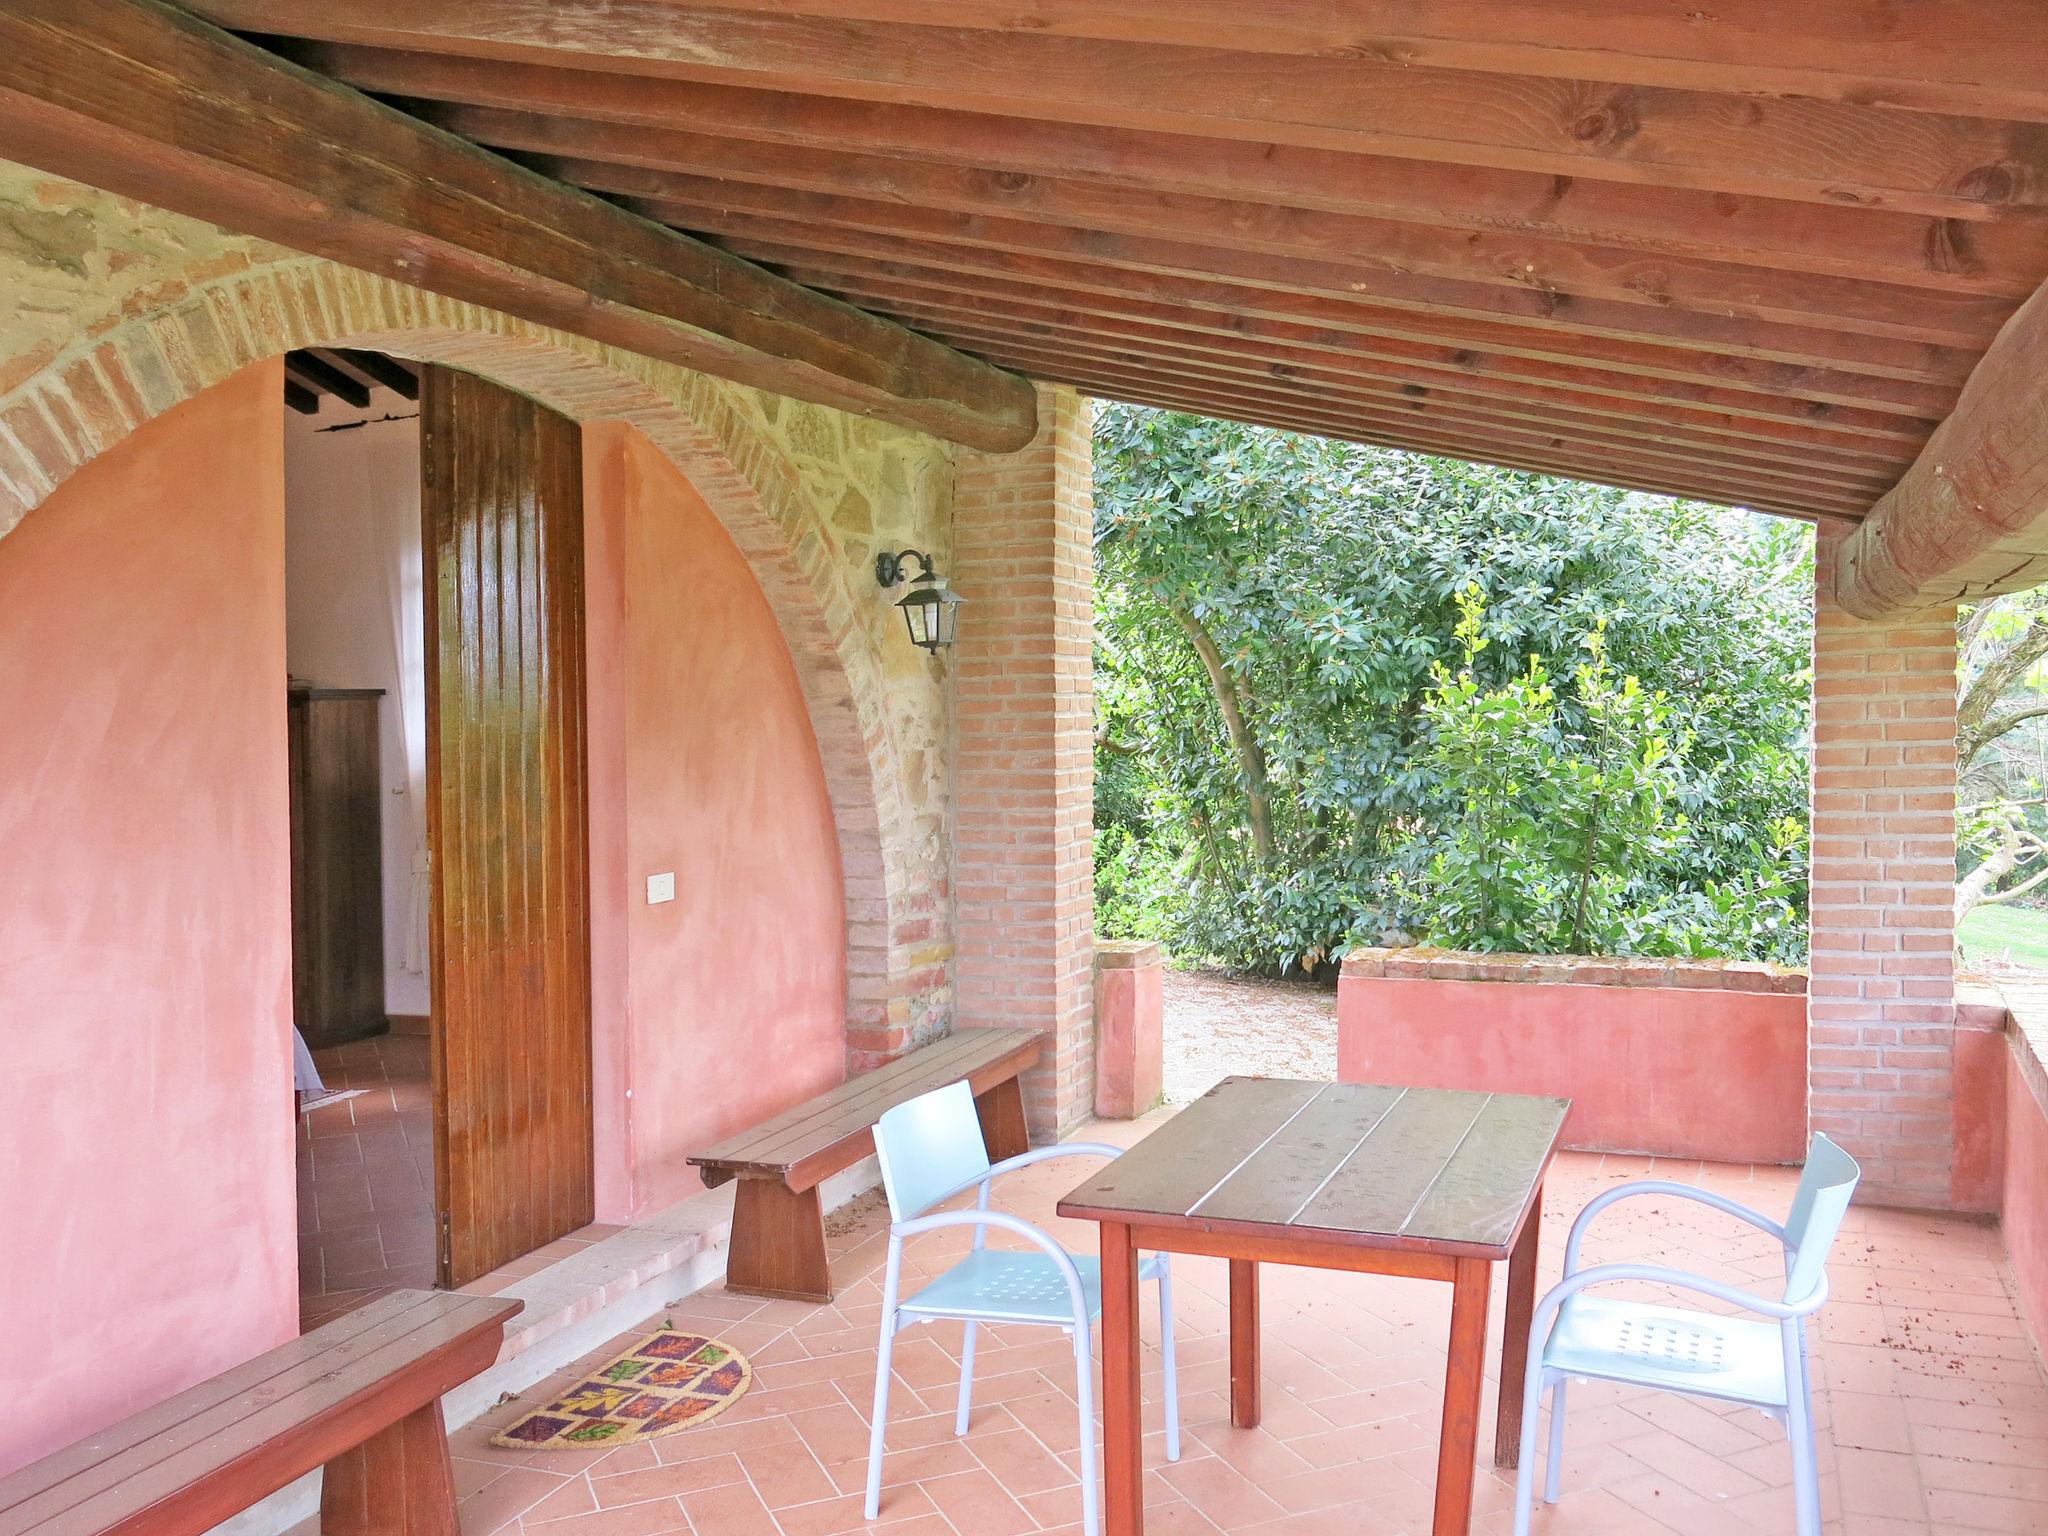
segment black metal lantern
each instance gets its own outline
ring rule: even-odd
[[[921,573],[912,582],[910,590],[896,605],[903,614],[913,644],[932,652],[954,644],[958,608],[963,599],[950,589],[935,569],[929,557],[911,548],[897,553],[883,552],[876,555],[875,572],[879,584],[885,588],[894,587],[906,577],[905,562],[917,560]]]

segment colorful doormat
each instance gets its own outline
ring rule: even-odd
[[[664,1328],[599,1368],[547,1406],[518,1419],[494,1437],[493,1444],[512,1448],[552,1450],[587,1449],[661,1437],[710,1420],[740,1398],[751,1384],[752,1374],[746,1358],[719,1340]]]

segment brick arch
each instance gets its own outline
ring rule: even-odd
[[[911,821],[898,754],[882,707],[886,681],[855,623],[855,594],[828,530],[806,499],[798,472],[768,431],[751,392],[647,358],[312,258],[290,256],[187,288],[165,306],[92,329],[85,344],[47,361],[0,396],[0,539],[80,467],[159,414],[256,361],[300,347],[359,347],[466,369],[524,393],[575,420],[618,420],[636,427],[689,479],[741,549],[762,586],[799,673],[833,808],[846,891],[849,1059],[857,1065],[901,1045],[890,1005],[934,986],[892,943],[913,902],[903,849]]]

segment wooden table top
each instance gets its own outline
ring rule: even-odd
[[[1539,1189],[1571,1104],[1565,1098],[1243,1077],[1227,1078],[1062,1199],[1060,1215],[1162,1228],[1248,1232],[1350,1245],[1504,1259]]]

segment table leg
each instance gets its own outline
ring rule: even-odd
[[[1542,1207],[1542,1189],[1539,1183],[1522,1231],[1509,1259],[1495,1442],[1495,1466],[1512,1469],[1518,1464],[1531,1323],[1536,1294],[1538,1256]]]
[[[1101,1344],[1103,1367],[1103,1433],[1106,1536],[1142,1536],[1143,1516],[1141,1383],[1139,1346],[1137,1257],[1130,1225],[1105,1221],[1099,1225],[1102,1293]]]
[[[1477,1427],[1482,1396],[1491,1261],[1460,1257],[1456,1263],[1432,1536],[1468,1536],[1474,1492]]]
[[[1232,1423],[1239,1428],[1256,1428],[1261,1418],[1260,1387],[1260,1312],[1259,1267],[1255,1260],[1228,1260],[1231,1392]]]

